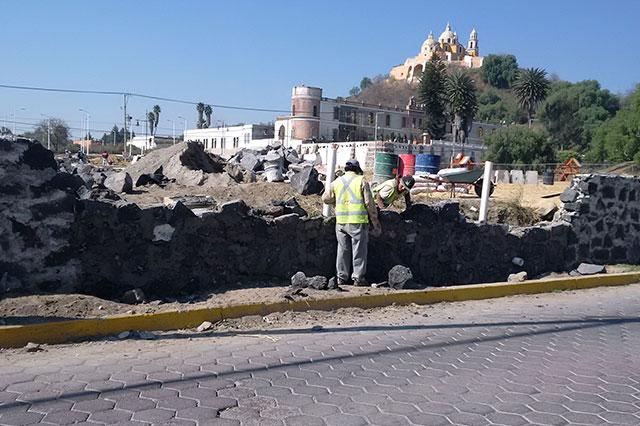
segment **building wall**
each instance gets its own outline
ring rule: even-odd
[[[227,156],[233,154],[243,148],[251,148],[253,149],[265,147],[273,142],[273,127],[270,125],[263,125],[247,124],[249,125],[210,128],[204,129],[191,129],[186,131],[184,137],[184,141],[196,141],[202,143],[206,151],[219,155]]]

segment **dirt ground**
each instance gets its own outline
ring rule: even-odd
[[[12,325],[86,318],[97,318],[120,314],[135,314],[174,311],[225,306],[247,303],[260,303],[281,302],[287,300],[285,296],[290,287],[276,286],[274,287],[238,289],[215,293],[197,295],[178,301],[153,301],[136,305],[132,305],[101,299],[93,296],[76,294],[54,295],[36,295],[11,297],[0,300],[0,325]],[[344,286],[341,291],[303,289],[304,296],[293,296],[297,300],[304,300],[351,296],[365,294],[386,294],[397,291],[411,291],[409,290],[392,290],[387,287],[380,288]],[[640,265],[608,265],[607,273],[616,273],[636,271],[640,270]],[[550,273],[543,278],[550,279],[567,276],[567,273]],[[272,315],[290,315],[288,313]]]

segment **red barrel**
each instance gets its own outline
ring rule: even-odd
[[[399,162],[399,176],[415,175],[415,168],[416,156],[413,154],[400,154],[399,157],[400,161]]]

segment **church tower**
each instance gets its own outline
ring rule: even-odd
[[[467,55],[475,57],[479,56],[478,40],[477,33],[476,29],[474,27],[470,35],[467,47]]]

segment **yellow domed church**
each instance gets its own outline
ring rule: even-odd
[[[482,66],[483,57],[479,56],[478,39],[477,31],[474,28],[470,34],[466,49],[458,40],[457,33],[452,30],[448,22],[445,29],[436,41],[431,32],[422,45],[420,53],[416,56],[406,59],[404,64],[393,67],[390,72],[390,77],[399,80],[415,81],[419,78],[427,62],[432,58],[434,54],[443,60],[443,62],[469,68],[476,68]]]

